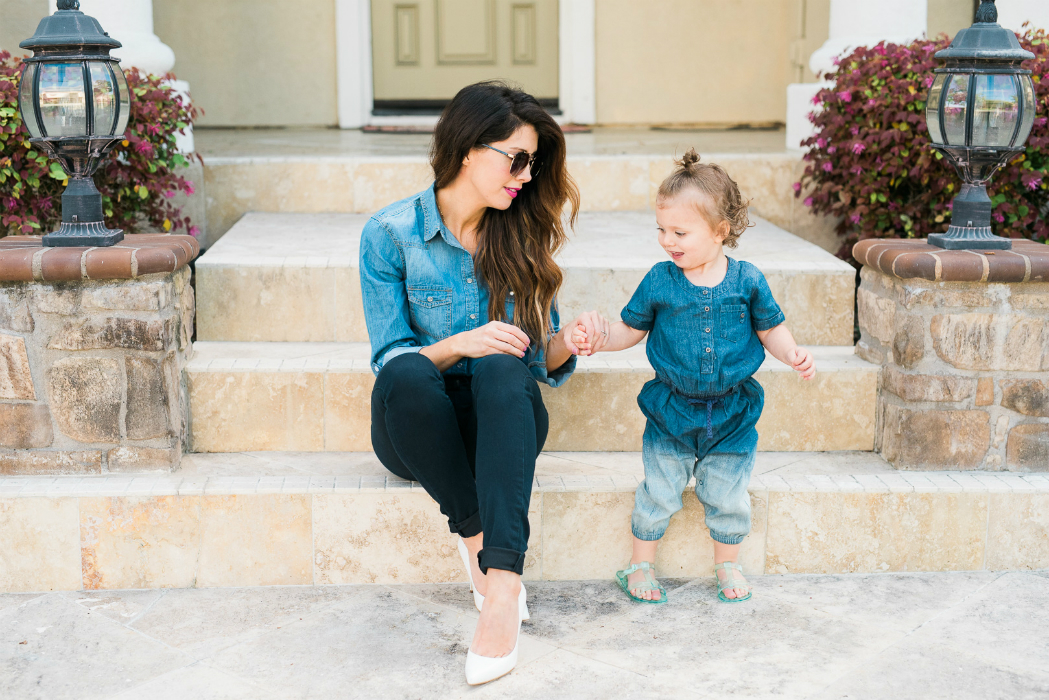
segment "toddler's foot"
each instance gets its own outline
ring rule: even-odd
[[[715,571],[720,587],[728,584],[734,587],[721,589],[721,594],[729,600],[745,598],[750,592],[750,587],[743,575],[741,569],[731,568],[722,568]]]
[[[627,577],[627,582],[632,596],[646,600],[660,600],[662,596],[660,590],[649,590],[648,582],[645,570],[639,569]],[[631,564],[638,564],[642,562],[631,561]]]

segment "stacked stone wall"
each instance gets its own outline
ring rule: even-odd
[[[1049,283],[934,282],[919,278],[901,279],[864,266],[857,297],[860,338],[856,352],[867,361],[883,365],[880,379],[875,448],[899,468],[1035,471],[1049,471]]]
[[[93,474],[134,471],[168,471],[178,466],[188,431],[188,395],[184,368],[191,352],[195,300],[188,266],[172,272],[110,281],[0,282],[0,474]]]

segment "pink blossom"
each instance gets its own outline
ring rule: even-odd
[[[828,172],[832,172],[833,171],[833,167],[832,163],[828,162],[825,162],[822,167],[824,171]]]
[[[830,145],[827,150],[828,154],[834,154],[837,150],[836,146]]]
[[[860,214],[856,213],[851,216],[850,219],[853,224],[859,224],[861,220],[861,218]]]
[[[840,91],[837,95],[841,101],[848,103],[852,101],[852,96],[850,91]]]
[[[840,57],[836,56],[832,58],[832,63],[835,67],[840,65]]]
[[[819,94],[815,94],[811,100],[811,101],[813,105],[819,105],[823,102]]]
[[[859,127],[856,126],[852,126],[850,130],[853,136],[858,136],[859,132]]]
[[[862,167],[858,166],[855,166],[849,171],[853,174],[858,175],[862,175],[863,171]]]
[[[802,186],[800,182],[797,182],[793,183],[793,188],[796,193],[800,192],[802,188]]]
[[[924,80],[924,85],[926,88],[930,88],[933,84],[934,80],[933,76],[929,76]]]
[[[821,137],[817,139],[817,144],[818,148],[822,149],[826,147],[827,143],[827,141],[823,138]]]
[[[148,133],[155,136],[160,134],[160,129],[157,125],[153,124],[147,124],[146,129]]]
[[[993,218],[999,223],[1003,223],[1004,221],[1004,217],[1001,213],[997,212],[993,213]]]
[[[196,238],[199,235],[200,231],[199,227],[194,225],[189,228],[189,235]]]
[[[164,197],[169,199],[174,197],[176,193],[172,190],[168,190],[163,193]]]
[[[807,207],[812,207],[813,205],[813,197],[809,197],[804,200],[804,205]]]
[[[146,141],[139,141],[135,146],[135,150],[139,153],[147,156],[152,154],[152,148],[151,144]]]
[[[1030,180],[1027,184],[1028,189],[1032,190],[1037,190],[1040,186],[1042,182],[1042,177],[1037,177],[1039,178],[1034,178]]]
[[[1049,120],[1045,117],[1039,117],[1034,120],[1034,126],[1039,127],[1044,127]]]
[[[194,183],[191,181],[186,181],[184,190],[187,195],[193,195],[195,192]]]
[[[859,155],[863,153],[866,149],[866,145],[861,142],[857,142],[853,144],[852,150],[854,154]]]
[[[868,100],[867,105],[868,108],[872,108],[876,106],[877,104],[876,100],[872,98]]]

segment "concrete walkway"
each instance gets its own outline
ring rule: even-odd
[[[300,587],[56,593],[0,595],[0,697],[15,699],[115,698],[156,700],[318,698],[679,698],[693,697],[1030,699],[1049,696],[1049,572],[754,577],[755,597],[745,605],[717,604],[712,579],[667,581],[671,602],[661,607],[632,604],[611,582],[529,582],[532,621],[524,626],[520,664],[513,674],[483,688],[471,689],[463,682],[463,664],[477,618],[465,585]]]

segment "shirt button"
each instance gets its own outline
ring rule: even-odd
[[[476,314],[471,314],[470,317],[472,320],[477,318]]]
[[[711,348],[707,347],[709,348],[706,348],[706,352],[709,353],[711,352]]]
[[[707,295],[709,293],[708,290],[704,290],[703,293],[705,295]]]
[[[710,308],[709,307],[705,307],[704,310],[705,311],[709,312]]]
[[[712,330],[709,328],[705,328],[705,332],[708,333]]]
[[[430,302],[434,301],[432,296],[429,297],[427,297],[427,301]]]
[[[469,278],[465,281],[469,284],[472,284],[473,282],[473,278]]]
[[[745,318],[745,315],[742,313],[741,312],[740,318],[743,319]]]

